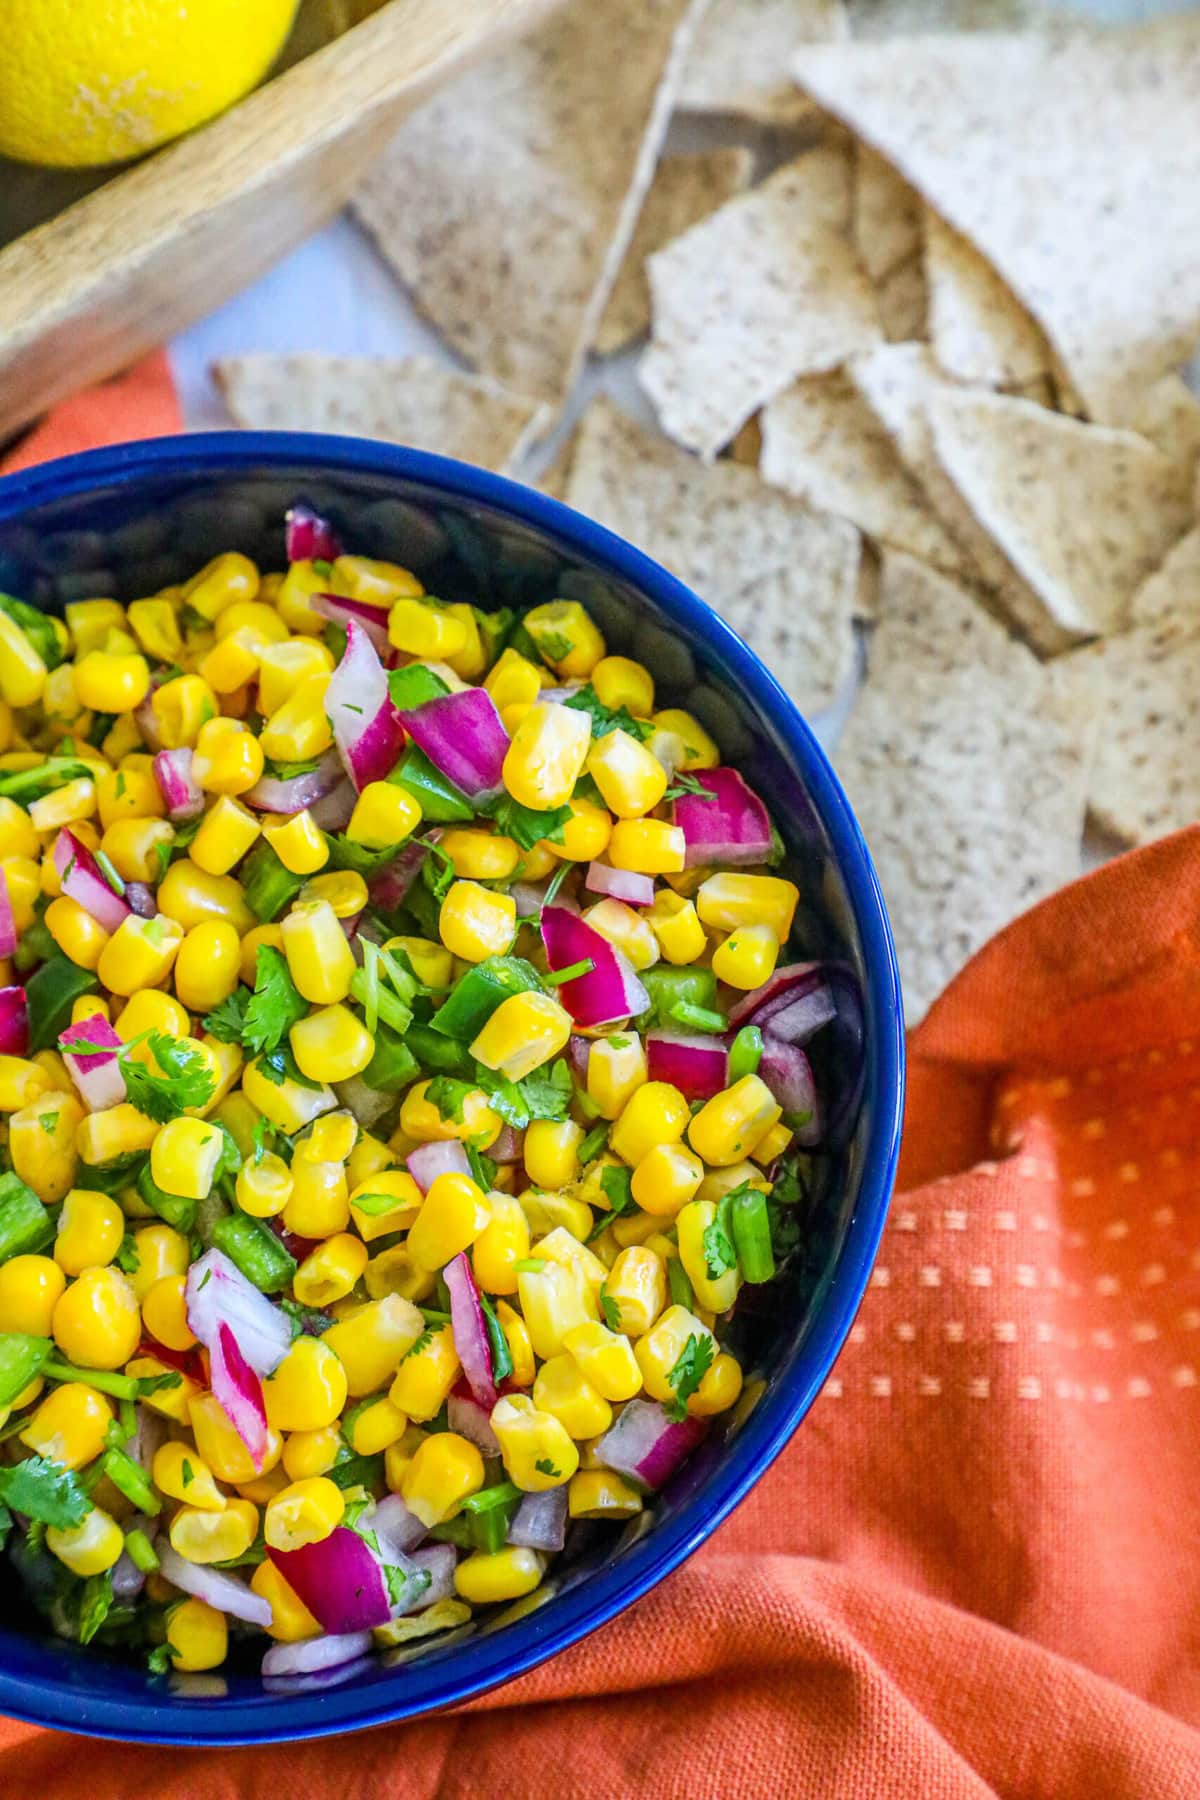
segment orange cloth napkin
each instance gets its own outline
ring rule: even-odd
[[[400,1797],[553,1796],[555,1800],[699,1800],[781,1795],[807,1800],[1194,1800],[1200,1792],[1200,1508],[1200,1209],[1200,831],[1188,832],[1112,864],[1037,908],[982,950],[911,1037],[909,1105],[901,1177],[871,1288],[832,1378],[790,1447],[740,1510],[686,1566],[618,1620],[538,1671],[454,1714],[311,1746],[235,1751],[130,1751],[0,1720],[0,1794],[88,1794],[94,1800],[274,1800],[281,1793]]]

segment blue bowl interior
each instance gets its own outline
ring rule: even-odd
[[[501,1616],[422,1653],[395,1651],[366,1666],[351,1683],[309,1695],[266,1692],[250,1661],[215,1675],[151,1678],[139,1667],[24,1629],[0,1629],[0,1710],[61,1728],[134,1739],[189,1743],[276,1740],[354,1728],[455,1703],[531,1666],[619,1611],[690,1553],[740,1499],[786,1441],[818,1392],[857,1309],[877,1244],[895,1170],[903,1087],[901,1014],[894,954],[877,883],[861,837],[822,752],[782,690],[738,639],[690,592],[612,534],[532,491],[447,460],[346,439],[222,433],[95,452],[0,482],[0,588],[58,611],[68,600],[105,595],[130,600],[187,576],[218,550],[241,549],[266,569],[284,566],[283,512],[300,495],[334,519],[349,549],[410,566],[437,596],[521,608],[561,595],[580,599],[602,627],[610,648],[639,658],[655,672],[660,704],[691,707],[768,802],[789,849],[788,873],[802,888],[796,933],[807,957],[835,959],[858,977],[861,1014],[846,982],[840,1019],[819,1039],[818,1075],[828,1093],[845,1092],[861,1066],[860,1088],[838,1151],[822,1161],[799,1252],[769,1288],[745,1290],[737,1313],[738,1352],[764,1379],[760,1397],[713,1434],[646,1514],[618,1536],[611,1527],[577,1526],[555,1571],[551,1600],[522,1617]],[[0,1616],[20,1621],[28,1606],[10,1586]]]

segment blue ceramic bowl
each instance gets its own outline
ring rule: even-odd
[[[379,1661],[352,1683],[303,1696],[267,1692],[255,1672],[151,1678],[141,1668],[23,1629],[0,1629],[0,1711],[49,1726],[127,1740],[198,1745],[292,1740],[389,1722],[458,1703],[530,1668],[614,1617],[688,1557],[743,1498],[795,1431],[830,1370],[863,1295],[883,1224],[896,1166],[903,1094],[902,1015],[894,950],[876,875],[845,797],[803,718],[767,670],[697,596],[628,544],[562,505],[511,482],[452,461],[357,440],[288,434],[224,434],[160,440],[75,456],[0,481],[0,588],[53,609],[74,598],[102,595],[131,599],[183,578],[218,550],[241,549],[269,568],[283,565],[283,511],[299,495],[335,519],[351,549],[411,566],[441,596],[520,606],[563,595],[586,602],[613,649],[637,656],[655,671],[662,703],[691,706],[771,805],[803,895],[797,923],[809,955],[836,959],[846,970],[838,1021],[821,1034],[829,1090],[858,1090],[805,1221],[803,1249],[770,1288],[745,1290],[738,1314],[739,1350],[764,1378],[758,1403],[705,1443],[645,1516],[618,1537],[610,1527],[576,1528],[555,1576],[554,1597],[526,1617],[498,1621],[395,1667]],[[0,1595],[0,1618],[23,1621],[28,1607],[14,1589]]]

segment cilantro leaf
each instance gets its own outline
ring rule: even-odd
[[[310,1091],[319,1091],[322,1084],[305,1076],[298,1067],[288,1045],[280,1043],[272,1050],[264,1052],[258,1057],[255,1065],[267,1081],[276,1086],[282,1086],[286,1080]]]
[[[147,1668],[150,1673],[156,1675],[165,1674],[172,1670],[174,1666],[172,1649],[168,1641],[158,1645],[149,1652],[146,1661]]]
[[[0,1501],[14,1512],[21,1513],[48,1526],[65,1529],[79,1525],[91,1509],[92,1504],[75,1473],[58,1462],[35,1455],[22,1462],[0,1469]]]
[[[426,1326],[401,1360],[421,1355],[432,1343],[433,1335],[433,1328]]]
[[[523,850],[530,850],[542,840],[558,843],[564,842],[566,825],[573,816],[570,806],[563,806],[545,811],[528,808],[504,793],[488,809],[495,823],[498,833],[511,839]]]
[[[736,1266],[736,1255],[733,1244],[719,1220],[715,1220],[705,1230],[702,1237],[702,1246],[708,1280],[715,1280]]]
[[[530,1118],[560,1122],[566,1119],[573,1094],[573,1082],[569,1066],[564,1059],[559,1058],[552,1065],[540,1067],[518,1084]]]
[[[89,1643],[104,1623],[112,1607],[113,1597],[111,1570],[90,1576],[85,1582],[79,1597],[78,1630],[78,1641],[82,1645]]]
[[[199,1050],[189,1048],[186,1043],[158,1030],[150,1030],[146,1041],[160,1073],[155,1073],[148,1064],[122,1051],[120,1058],[121,1069],[125,1079],[127,1099],[137,1110],[158,1123],[165,1123],[192,1108],[203,1107],[210,1101],[215,1090],[214,1078],[206,1060]]]
[[[246,1007],[243,1041],[252,1054],[272,1051],[279,1045],[295,1023],[306,1016],[308,1006],[293,982],[284,953],[272,946],[261,943],[257,948],[255,989]]]
[[[592,738],[598,739],[617,729],[623,730],[642,743],[654,733],[652,722],[635,719],[624,704],[616,709],[610,709],[602,703],[591,684],[581,689],[564,702],[567,707],[589,713],[592,721]]]
[[[707,801],[715,801],[717,797],[715,793],[704,785],[696,776],[680,771],[675,776],[671,785],[666,790],[662,798],[672,800],[686,794]]]
[[[534,1465],[535,1469],[551,1478],[558,1478],[562,1473],[549,1457],[545,1457],[537,1460]]]
[[[56,1132],[61,1115],[59,1111],[48,1113],[42,1113],[38,1115],[38,1123],[43,1132],[49,1137],[53,1138]]]
[[[126,1230],[114,1259],[119,1269],[128,1274],[136,1273],[140,1267],[140,1258],[133,1235]]]
[[[407,1570],[397,1565],[383,1563],[383,1571],[390,1602],[394,1607],[403,1603],[411,1607],[426,1591],[432,1583],[431,1570],[424,1569]]]
[[[242,1044],[247,1009],[251,996],[246,988],[239,986],[233,993],[220,1002],[218,1006],[204,1016],[202,1023],[204,1030],[220,1042]]]
[[[393,670],[388,677],[389,697],[399,712],[416,710],[430,701],[443,696],[449,692],[447,685],[435,672],[418,663],[414,663],[401,669]]]
[[[615,1217],[629,1209],[633,1203],[631,1183],[632,1175],[628,1167],[617,1165],[605,1166],[601,1173],[600,1184],[603,1192],[609,1201],[609,1212],[603,1215],[606,1226]]]
[[[707,1333],[703,1336],[693,1333],[688,1338],[679,1356],[666,1377],[676,1396],[664,1409],[673,1421],[680,1422],[686,1417],[688,1400],[697,1390],[714,1359],[714,1341]]]
[[[571,654],[574,646],[569,638],[559,632],[542,630],[537,633],[536,644],[540,655],[548,662],[552,663],[565,661]]]
[[[609,1295],[603,1285],[599,1292],[599,1299],[604,1322],[608,1329],[615,1332],[620,1332],[622,1328],[621,1321],[621,1308],[620,1303]]]
[[[303,1335],[319,1337],[335,1323],[332,1316],[319,1309],[309,1307],[285,1297],[274,1302],[288,1317],[292,1329],[293,1339]]]
[[[446,1075],[438,1075],[430,1082],[426,1092],[426,1100],[436,1109],[443,1122],[459,1124],[464,1123],[464,1101],[472,1091],[471,1083]]]

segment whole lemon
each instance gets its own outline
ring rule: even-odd
[[[122,161],[149,150],[212,118],[250,90],[265,75],[288,36],[299,0],[0,0],[0,155],[27,162],[60,167],[88,167]]]

